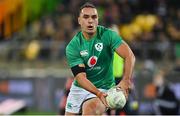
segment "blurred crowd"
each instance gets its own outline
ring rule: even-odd
[[[140,59],[160,59],[158,60],[167,59],[175,59],[176,57],[180,57],[180,53],[178,51],[180,48],[180,8],[178,7],[179,1],[177,0],[152,0],[154,1],[144,0],[91,0],[91,2],[95,4],[98,10],[99,14],[99,20],[100,24],[109,27],[115,26],[125,41],[129,43],[133,50],[136,56]],[[52,60],[56,60],[60,59],[64,57],[64,50],[66,45],[71,39],[76,31],[78,31],[78,25],[77,21],[78,13],[78,9],[84,2],[84,0],[62,0],[59,4],[53,14],[45,15],[39,19],[37,19],[26,25],[26,27],[19,32],[14,34],[10,42],[1,42],[2,46],[8,44],[9,44],[9,51],[7,60],[13,58],[22,60],[23,59],[30,60],[39,59]]]

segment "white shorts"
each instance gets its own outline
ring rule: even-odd
[[[72,84],[67,100],[66,105],[66,112],[73,113],[81,113],[81,107],[84,101],[85,101],[91,98],[96,97],[97,97],[97,96],[89,92],[82,88],[76,86]],[[99,89],[100,91],[104,92],[108,91],[104,89]]]

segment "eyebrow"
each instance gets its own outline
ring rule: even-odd
[[[91,15],[83,14],[83,16],[89,16]]]
[[[82,13],[83,16],[90,16],[94,17],[98,15],[97,14],[93,15],[84,14]]]

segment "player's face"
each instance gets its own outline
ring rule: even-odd
[[[80,15],[78,19],[78,21],[81,27],[81,29],[83,33],[87,33],[88,35],[92,35],[96,33],[96,29],[98,24],[98,17],[97,10],[94,8],[83,8],[81,11]]]

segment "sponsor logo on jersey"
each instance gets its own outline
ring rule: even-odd
[[[88,51],[86,50],[82,50],[84,51],[80,51],[80,55],[83,56],[88,56]]]
[[[97,62],[97,57],[95,56],[91,56],[88,61],[88,66],[91,67],[95,66]]]
[[[95,47],[97,51],[102,51],[103,47],[103,43],[98,43],[94,45],[96,46]]]
[[[72,109],[72,105],[74,104],[71,103],[67,103],[67,107],[68,109]]]
[[[73,103],[68,102],[67,104],[67,108],[70,109],[77,107],[78,107],[78,105],[74,105]]]
[[[102,68],[99,66],[96,66],[94,67],[86,70],[92,71],[90,70],[100,70]]]

